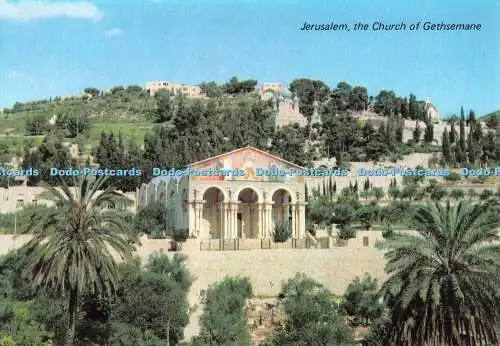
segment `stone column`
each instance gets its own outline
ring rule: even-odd
[[[257,207],[258,217],[258,235],[259,239],[265,238],[263,236],[264,232],[263,223],[263,212],[262,203],[258,203]]]
[[[219,224],[218,226],[220,230],[221,238],[224,239],[226,238],[225,228],[224,219],[224,202],[220,202],[219,201],[217,213],[218,211]]]
[[[265,227],[266,229],[265,234],[265,238],[270,238],[273,231],[272,228],[272,203],[266,203],[265,210]]]
[[[299,205],[299,217],[298,234],[298,238],[303,238],[305,235],[305,207],[306,203],[302,202]]]
[[[237,238],[238,236],[238,223],[237,218],[238,206],[237,202],[234,202],[232,205],[231,215],[232,225],[232,233],[234,238]],[[243,232],[242,230],[242,234],[243,236]]]
[[[203,205],[201,201],[196,201],[196,228],[195,230],[197,238],[201,233],[201,227],[202,211]]]
[[[292,234],[292,238],[297,238],[297,224],[296,209],[296,205],[293,205],[291,206],[292,210],[292,223],[291,228]]]
[[[233,229],[232,210],[232,202],[229,202],[227,205],[227,216],[228,232],[228,236],[232,239],[234,238]]]
[[[191,235],[195,235],[196,225],[196,211],[195,206],[193,201],[189,202],[188,201],[189,209],[189,222],[188,220],[189,231]]]
[[[215,233],[219,232],[220,229],[218,219],[218,203],[216,202],[210,206],[211,213],[209,224],[211,229],[209,231],[212,229],[215,229]],[[222,233],[221,231],[218,235],[219,238],[222,238]]]

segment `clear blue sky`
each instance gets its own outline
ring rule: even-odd
[[[116,85],[143,84],[148,80],[165,80],[190,83],[212,80],[225,83],[231,76],[256,79],[260,82],[290,82],[299,76],[323,80],[332,87],[342,80],[367,87],[371,95],[376,95],[380,89],[391,89],[400,95],[416,94],[418,98],[431,97],[443,114],[456,112],[462,103],[467,110],[471,107],[480,115],[500,108],[500,0],[459,1],[455,0],[375,1],[368,0],[324,1],[306,0],[302,1],[158,0],[66,1],[33,0],[13,1],[0,0],[0,107],[10,107],[14,102],[78,93],[88,86],[106,89]],[[375,20],[390,23],[428,21],[439,23],[481,23],[483,30],[471,32],[420,31],[416,32],[305,32],[298,30],[305,23],[345,23],[351,25],[360,21],[371,25]]]

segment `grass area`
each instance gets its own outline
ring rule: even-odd
[[[109,94],[88,99],[76,98],[63,99],[59,98],[22,103],[18,103],[10,109],[6,109],[0,119],[0,143],[9,146],[11,156],[21,153],[25,145],[32,140],[34,145],[38,145],[42,141],[44,136],[31,137],[25,136],[25,126],[26,120],[36,115],[41,115],[49,119],[54,115],[75,114],[89,114],[90,129],[80,138],[66,138],[67,142],[80,143],[87,147],[94,147],[98,144],[101,132],[113,132],[117,135],[120,131],[126,143],[131,139],[140,147],[143,143],[144,137],[155,125],[149,117],[156,107],[156,99],[143,93],[131,92],[122,92],[113,95]],[[258,98],[257,95],[250,94],[233,97],[222,97],[216,100],[217,104],[232,105],[236,107],[237,104]],[[185,103],[190,104],[199,100],[196,99],[185,98]]]
[[[73,113],[90,115],[90,130],[78,140],[86,146],[96,146],[99,142],[101,131],[121,133],[126,141],[131,139],[140,146],[143,142],[144,135],[151,130],[154,124],[146,119],[148,114],[154,109],[156,102],[152,97],[139,94],[125,94],[123,95],[108,95],[86,100],[77,98],[61,100],[43,100],[20,104],[16,104],[11,110],[6,110],[0,120],[0,143],[9,147],[10,154],[15,155],[22,153],[24,147],[29,141],[36,145],[42,142],[44,136],[29,137],[25,135],[25,124],[28,119],[36,115],[41,115],[49,119],[55,114],[60,115]],[[75,138],[67,138],[67,142],[76,142]]]
[[[112,132],[116,134],[121,133],[125,141],[133,140],[136,144],[141,145],[143,144],[144,135],[153,129],[154,124],[145,120],[124,119],[114,118],[106,118],[96,118],[92,119],[90,129],[87,135],[88,139],[88,144],[91,144],[94,148],[98,143],[100,138],[101,132]]]

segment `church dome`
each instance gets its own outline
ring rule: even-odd
[[[286,88],[282,88],[280,92],[280,95],[283,97],[288,99],[291,98],[291,92]]]

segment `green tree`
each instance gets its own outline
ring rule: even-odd
[[[398,110],[397,96],[393,91],[389,90],[381,90],[375,99],[374,109],[376,113],[383,114],[384,116],[388,116],[393,115],[399,113],[400,107]]]
[[[410,94],[409,99],[409,118],[412,120],[416,120],[418,119],[418,115],[419,109],[417,101],[416,96],[412,94]]]
[[[35,186],[42,181],[54,185],[58,184],[61,181],[53,178],[50,174],[50,168],[55,167],[68,168],[72,166],[69,150],[62,143],[62,138],[46,136],[37,149],[33,150],[25,148],[22,167],[25,169],[33,168],[38,170],[40,174],[39,176],[30,176],[28,182],[29,186]],[[67,183],[71,183],[70,179],[64,176],[63,180]]]
[[[167,209],[164,203],[160,201],[156,201],[149,204],[138,210],[136,216],[136,228],[139,232],[150,235],[154,235],[156,237],[160,236],[167,237]]]
[[[320,284],[309,278],[304,275],[297,274],[295,278],[289,280],[283,284],[282,293],[284,310],[287,318],[283,324],[275,330],[270,339],[269,344],[278,346],[281,345],[295,345],[299,346],[314,345],[346,345],[354,345],[350,329],[346,325],[342,316],[340,315],[335,302],[329,296],[329,292]]]
[[[137,328],[147,339],[149,332],[162,342],[155,345],[178,344],[183,338],[183,330],[188,322],[188,303],[186,297],[186,292],[174,278],[175,272],[163,272],[164,268],[158,266],[158,257],[153,267],[161,272],[143,271],[136,264],[128,263],[120,268],[122,278],[116,294],[116,301],[113,307],[111,319],[113,324],[123,324]]]
[[[297,124],[296,124],[282,126],[274,132],[271,137],[271,152],[276,155],[299,165],[303,165],[304,166],[308,164],[310,160],[310,156],[304,149],[304,144],[307,139],[307,135],[304,129]]]
[[[416,126],[413,132],[413,140],[417,145],[420,141],[421,135],[421,129],[418,123],[418,121],[416,125]]]
[[[318,80],[313,80],[305,78],[294,79],[290,85],[289,88],[292,93],[299,98],[299,110],[309,121],[314,111],[314,101],[326,101],[330,95],[330,90],[328,86],[323,82]]]
[[[31,136],[36,136],[44,134],[47,130],[49,125],[47,116],[46,116],[42,114],[37,114],[27,119],[25,125],[25,129],[26,135]]]
[[[223,88],[216,83],[215,81],[210,81],[212,82],[204,82],[200,84],[200,87],[203,93],[205,93],[208,97],[212,98],[219,97],[223,95]]]
[[[176,253],[172,258],[163,253],[155,253],[150,255],[146,266],[146,269],[154,273],[165,275],[177,282],[186,294],[195,278],[190,273],[186,266],[186,256]]]
[[[366,230],[370,230],[373,224],[378,216],[379,211],[377,207],[373,205],[369,204],[370,205],[365,205],[356,211],[356,218],[361,222],[363,226]]]
[[[384,198],[385,194],[384,189],[379,187],[377,187],[372,189],[373,193],[373,195],[376,199],[377,201],[383,198]]]
[[[450,144],[454,144],[456,142],[457,138],[458,135],[457,135],[455,127],[455,123],[456,122],[452,121],[450,126],[449,139]]]
[[[434,140],[434,135],[433,124],[429,121],[428,120],[424,133],[424,141],[429,144],[433,142]]]
[[[355,319],[355,324],[362,323],[366,325],[381,316],[384,306],[379,301],[377,280],[366,275],[362,278],[357,278],[352,282],[351,282],[347,288],[342,305],[347,314]]]
[[[493,131],[489,131],[483,139],[482,144],[483,151],[481,159],[483,163],[487,163],[496,159],[496,150],[500,150],[496,148],[500,146],[500,138],[498,139],[495,138],[495,134]]]
[[[460,117],[459,124],[459,147],[463,157],[463,161],[459,161],[460,163],[464,163],[465,161],[466,146],[465,121],[463,107],[461,107]],[[457,159],[458,161],[458,156]]]
[[[161,89],[155,93],[155,97],[157,104],[156,110],[154,116],[155,114],[155,121],[158,123],[162,123],[167,122],[173,119],[174,115],[174,105],[173,98],[170,92],[165,89]]]
[[[443,345],[496,344],[498,340],[495,331],[499,321],[499,313],[497,308],[500,283],[500,245],[491,243],[497,236],[497,229],[500,225],[500,219],[491,217],[488,205],[482,204],[473,205],[463,202],[454,206],[437,203],[420,206],[414,215],[413,222],[418,234],[414,235],[406,233],[394,234],[384,245],[389,249],[385,256],[387,260],[386,271],[390,276],[382,286],[381,293],[393,306],[391,317],[391,341],[399,345],[413,345],[438,344]]]
[[[96,97],[100,95],[101,91],[99,89],[92,87],[88,87],[84,89],[84,93],[91,95],[92,97]]]
[[[203,315],[200,320],[201,328],[199,337],[195,338],[193,345],[236,345],[247,346],[251,345],[251,339],[244,310],[245,304],[245,300],[251,297],[252,293],[251,285],[248,278],[234,277],[236,278],[226,278],[220,282],[210,286],[207,292]]]
[[[56,205],[55,209],[44,215],[41,221],[34,222],[26,228],[26,233],[31,233],[34,237],[25,245],[29,260],[24,272],[37,290],[52,291],[68,297],[69,318],[66,339],[66,345],[73,345],[74,341],[79,299],[84,292],[89,291],[99,295],[113,291],[118,282],[117,266],[110,249],[123,257],[131,255],[134,250],[132,235],[128,227],[113,209],[105,209],[125,198],[110,188],[97,192],[105,185],[106,176],[93,181],[89,177],[82,177],[77,183],[73,192],[64,182],[60,191],[50,186],[47,192]]]

